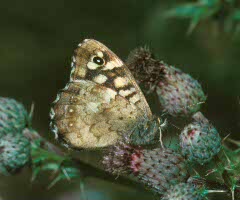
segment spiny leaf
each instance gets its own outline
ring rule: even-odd
[[[61,156],[56,154],[56,153],[48,151],[42,148],[41,147],[41,141],[35,141],[32,146],[31,152],[32,154],[33,172],[32,177],[32,181],[36,179],[40,172],[44,171],[48,171],[53,173],[54,178],[50,183],[48,187],[49,189],[55,185],[58,182],[62,180],[70,180],[74,178],[78,178],[81,177],[80,170],[74,167],[74,165],[70,158],[67,156]]]
[[[74,178],[78,178],[81,177],[80,171],[77,169],[73,167],[61,167],[61,170],[60,170],[58,175],[54,178],[52,182],[49,184],[48,189],[52,188],[55,184],[62,180],[66,180],[66,179],[70,181],[70,180]]]

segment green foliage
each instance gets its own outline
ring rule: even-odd
[[[236,189],[237,185],[237,184],[240,180],[240,142],[238,141],[232,140],[230,139],[227,141],[235,144],[239,147],[238,148],[234,150],[225,145],[224,147],[225,159],[224,161],[223,159],[224,165],[223,177],[224,175],[225,177],[227,173],[228,175],[228,184],[233,192]]]
[[[41,139],[39,140],[35,140],[32,144],[31,150],[32,160],[32,169],[33,167],[32,182],[36,179],[40,172],[50,172],[51,174],[52,180],[49,185],[48,188],[49,188],[53,187],[56,183],[62,180],[70,180],[76,178],[80,178],[81,176],[80,170],[75,167],[71,159],[71,157],[67,156],[61,156],[55,153],[48,150],[43,149],[41,146],[42,141]]]
[[[175,7],[166,12],[166,16],[169,17],[183,18],[190,19],[190,25],[187,33],[191,33],[196,27],[199,23],[207,20],[210,21],[217,21],[221,29],[222,24],[225,31],[232,31],[236,25],[235,23],[239,22],[240,18],[240,10],[237,6],[236,2],[233,0],[196,0],[196,2],[192,3],[186,3]]]

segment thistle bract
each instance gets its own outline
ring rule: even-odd
[[[183,157],[179,154],[170,149],[157,148],[152,150],[142,149],[139,147],[134,147],[127,144],[120,144],[115,146],[110,149],[108,153],[104,158],[103,163],[106,170],[112,173],[117,174],[128,174],[132,175],[136,177],[144,184],[148,186],[148,188],[158,193],[162,193],[168,189],[172,185],[177,184],[181,182],[185,182],[189,176]]]
[[[208,162],[220,151],[221,147],[221,139],[217,130],[208,121],[200,112],[197,112],[193,117],[197,120],[193,122],[186,126],[183,130],[180,135],[180,145],[182,150],[182,154],[190,161],[197,162],[200,164],[203,164]]]
[[[0,97],[0,136],[6,134],[7,134],[10,132],[15,135],[14,131],[19,132],[23,130],[27,125],[29,121],[29,117],[27,112],[23,105],[17,101],[13,99],[9,98]]]
[[[0,139],[0,173],[4,175],[14,174],[15,173],[29,162],[30,158],[30,143],[28,139],[24,137],[21,133],[17,133],[19,134],[11,134],[3,135]]]
[[[198,81],[194,79],[188,74],[184,73],[179,69],[172,66],[169,66],[165,64],[162,68],[163,72],[163,76],[159,81],[157,85],[156,90],[160,102],[165,112],[169,113],[171,115],[189,115],[196,112],[200,109],[201,103],[206,100],[206,96],[205,96],[201,86]]]
[[[206,199],[205,195],[204,190],[197,188],[196,189],[193,185],[186,183],[181,183],[170,187],[168,191],[167,190],[162,199],[163,200],[201,200]]]
[[[167,65],[167,64],[154,58],[153,54],[151,53],[149,49],[140,47],[131,52],[127,60],[127,64],[135,78],[139,82],[144,84],[144,90],[148,93],[152,91],[156,91],[161,105],[163,110],[171,115],[189,115],[198,111],[200,108],[201,103],[205,101],[206,97],[199,82],[193,78],[188,74],[183,72],[179,69],[175,67]]]

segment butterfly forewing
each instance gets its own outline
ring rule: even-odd
[[[70,81],[66,86],[58,95],[51,110],[52,128],[55,133],[65,141],[65,143],[76,148],[93,148],[102,147],[114,144],[121,138],[123,133],[126,133],[143,120],[151,117],[152,114],[144,96],[130,72],[126,66],[115,54],[102,44],[94,40],[85,40],[74,52]]]

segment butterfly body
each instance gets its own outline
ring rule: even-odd
[[[122,135],[133,129],[136,125],[144,120],[152,118],[152,114],[144,96],[130,72],[126,66],[114,53],[101,43],[94,40],[85,40],[77,48],[74,53],[70,78],[69,82],[64,89],[59,92],[51,110],[51,126],[56,135],[64,140],[65,143],[75,148],[93,148],[109,146],[117,142]]]

